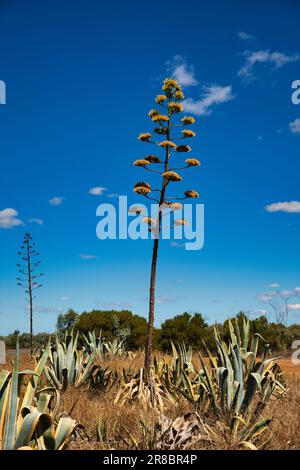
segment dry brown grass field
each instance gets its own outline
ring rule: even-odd
[[[141,403],[136,401],[122,406],[113,404],[119,387],[115,387],[104,393],[90,390],[84,386],[79,388],[68,388],[66,392],[61,394],[61,412],[69,413],[85,427],[74,440],[70,442],[67,448],[82,450],[121,449],[119,450],[141,448],[148,449],[149,443],[141,425],[142,420],[146,423],[148,429],[153,428],[158,415],[157,411],[144,409]],[[286,357],[278,361],[283,371],[288,391],[287,396],[279,400],[271,400],[264,411],[264,415],[273,419],[270,433],[264,434],[263,440],[268,442],[264,445],[265,449],[295,450],[300,448],[300,436],[299,432],[300,418],[300,365],[296,366]],[[143,357],[138,355],[133,360],[120,358],[106,361],[101,365],[120,372],[124,368],[137,372],[143,363]],[[179,400],[178,404],[167,406],[163,414],[169,418],[175,418],[185,413],[194,411],[191,406],[184,400]],[[23,353],[20,357],[20,369],[32,368],[33,364],[28,355]],[[228,448],[225,442],[218,446],[202,442],[201,445],[196,444],[194,449]],[[103,442],[99,442],[96,430],[100,420],[104,427],[106,436]],[[206,422],[213,425],[213,417],[207,412],[202,418]],[[1,367],[7,369],[11,368],[11,354],[8,354],[8,364]],[[198,365],[195,357],[195,365]]]

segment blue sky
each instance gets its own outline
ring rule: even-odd
[[[269,308],[260,298],[275,282],[282,289],[293,289],[300,285],[300,256],[299,249],[300,209],[299,181],[300,107],[291,102],[291,83],[300,78],[300,58],[299,5],[296,1],[208,2],[191,1],[185,5],[176,0],[154,1],[147,5],[135,1],[30,1],[1,1],[1,32],[0,80],[6,83],[6,105],[0,105],[0,156],[0,333],[4,334],[17,328],[27,332],[28,324],[23,292],[16,285],[17,248],[26,230],[33,234],[43,258],[44,286],[38,293],[35,315],[35,331],[52,330],[58,313],[71,307],[80,312],[94,308],[130,308],[136,313],[146,315],[151,251],[151,241],[100,241],[96,236],[96,207],[103,202],[116,202],[115,194],[128,195],[130,202],[138,202],[132,192],[133,184],[141,178],[140,169],[132,167],[132,162],[149,150],[137,140],[138,133],[152,129],[148,114],[165,76],[172,75],[183,81],[187,111],[195,115],[197,137],[193,143],[193,155],[201,160],[203,166],[185,176],[188,186],[197,189],[205,206],[205,247],[199,251],[188,251],[164,241],[161,246],[158,268],[157,325],[166,318],[184,311],[201,311],[209,321],[220,320],[242,309],[253,312]],[[295,306],[290,315],[290,321],[299,321],[300,311]],[[97,195],[88,193],[91,188],[105,188]]]

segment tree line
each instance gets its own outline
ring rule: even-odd
[[[73,328],[84,333],[94,329],[98,335],[102,330],[102,336],[111,342],[118,333],[117,329],[123,330],[127,328],[126,345],[127,350],[137,350],[145,347],[147,332],[147,322],[145,318],[128,310],[117,311],[113,310],[93,310],[79,314],[70,308],[67,313],[58,315],[55,334],[63,336],[66,330]],[[189,313],[185,312],[164,321],[159,328],[154,328],[154,349],[166,353],[170,351],[171,342],[181,342],[199,349],[203,349],[203,340],[210,349],[214,348],[214,341],[213,334],[214,324],[209,324],[201,313]],[[269,321],[265,315],[250,320],[252,334],[256,332],[260,334],[270,346],[272,351],[284,353],[290,349],[293,341],[300,338],[300,324],[293,324],[288,326],[278,323]],[[43,346],[49,337],[49,333],[42,332],[33,336],[33,346],[37,348]],[[7,336],[0,336],[0,339],[5,341],[7,348],[14,348],[17,331]],[[30,348],[30,333],[19,334],[20,348]],[[216,324],[225,340],[229,338],[228,319],[221,323]],[[236,318],[242,328],[242,319],[247,315],[241,311]],[[117,316],[118,324],[114,321]]]

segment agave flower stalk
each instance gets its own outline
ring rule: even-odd
[[[28,298],[30,326],[30,351],[32,357],[33,351],[33,302],[35,298],[34,291],[43,285],[38,281],[44,274],[38,272],[41,261],[39,258],[39,254],[36,248],[36,245],[30,233],[26,233],[19,251],[18,254],[21,258],[21,262],[17,264],[19,275],[17,279],[17,284],[24,289],[25,293]]]
[[[153,233],[154,237],[150,279],[149,306],[147,341],[144,367],[147,373],[152,365],[153,349],[153,336],[155,309],[155,297],[156,277],[159,242],[162,226],[163,210],[168,203],[169,206],[173,203],[170,200],[193,198],[199,197],[197,191],[193,190],[186,190],[182,197],[173,197],[167,196],[167,190],[169,186],[180,182],[183,178],[176,172],[178,165],[181,170],[201,165],[199,161],[193,158],[185,160],[186,165],[182,166],[180,162],[185,154],[191,151],[191,147],[185,144],[186,139],[195,138],[195,132],[189,129],[183,129],[179,135],[178,129],[187,125],[192,125],[195,121],[192,116],[183,116],[178,124],[178,115],[184,110],[183,106],[180,102],[184,97],[180,84],[175,79],[165,78],[162,88],[163,93],[157,96],[155,100],[162,110],[153,109],[149,112],[149,116],[155,125],[154,133],[163,140],[152,140],[152,134],[148,132],[140,134],[139,140],[146,143],[156,145],[160,151],[164,154],[162,158],[155,155],[149,155],[141,159],[135,161],[134,165],[148,172],[150,171],[160,178],[159,189],[154,191],[149,183],[144,181],[136,183],[134,187],[134,192],[154,201],[158,204],[158,215],[155,223],[149,223],[149,221],[145,221],[149,226],[149,231]],[[175,160],[179,162],[179,166],[176,162],[173,169],[171,165],[173,155]],[[155,192],[155,197],[150,196]],[[153,165],[159,168],[153,169]]]

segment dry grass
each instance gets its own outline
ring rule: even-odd
[[[61,411],[69,413],[84,426],[84,432],[70,443],[69,448],[82,450],[99,449],[123,449],[134,448],[133,438],[139,443],[139,448],[147,448],[147,440],[143,434],[143,429],[140,421],[145,421],[150,429],[154,427],[154,423],[158,416],[157,412],[150,410],[146,411],[141,404],[134,402],[122,407],[114,405],[114,399],[118,390],[116,386],[106,393],[92,392],[86,386],[79,389],[71,388],[62,394]],[[265,448],[270,449],[300,449],[300,435],[299,431],[300,419],[300,365],[295,367],[289,359],[280,359],[279,363],[285,373],[285,378],[288,389],[288,396],[279,400],[271,401],[265,410],[264,415],[274,419],[271,436]],[[117,359],[105,361],[103,366],[115,370],[121,371],[130,367],[132,372],[136,372],[143,364],[143,356],[136,355],[133,359]],[[183,399],[175,406],[166,407],[165,415],[174,418],[192,410]],[[107,437],[103,442],[99,442],[96,431],[99,420],[107,426]],[[20,359],[20,369],[32,368],[34,364],[27,355],[21,354]],[[202,442],[195,447],[205,449],[209,447],[207,443]],[[211,418],[208,414],[203,419],[210,422]],[[3,368],[11,368],[11,361],[9,357],[9,364]]]

